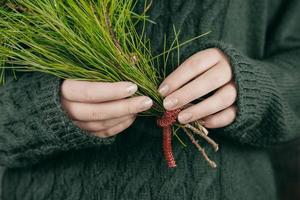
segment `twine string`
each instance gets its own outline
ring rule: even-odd
[[[178,115],[181,110],[182,109],[178,109],[170,111],[165,111],[164,115],[160,118],[157,121],[158,126],[160,126],[163,130],[163,153],[166,161],[169,168],[175,168],[176,166],[176,162],[173,154],[172,145],[172,125],[176,123]]]

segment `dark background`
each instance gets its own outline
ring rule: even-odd
[[[3,169],[4,168],[0,167],[0,200],[2,199],[1,196],[2,182]]]
[[[285,144],[272,151],[272,155],[274,167],[276,173],[277,183],[279,195],[282,200],[300,200],[300,137],[298,140]]]

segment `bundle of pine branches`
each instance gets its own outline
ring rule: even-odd
[[[163,109],[163,97],[158,93],[157,88],[165,76],[165,69],[159,70],[156,66],[162,55],[167,63],[169,52],[202,36],[197,37],[164,51],[159,55],[152,55],[149,41],[144,33],[144,28],[140,34],[136,30],[136,25],[141,22],[145,28],[146,23],[153,23],[145,14],[150,5],[146,3],[142,14],[138,14],[133,11],[135,5],[133,0],[7,0],[0,9],[0,81],[4,83],[6,70],[26,71],[36,71],[50,74],[65,79],[108,82],[130,81],[138,85],[139,90],[135,95],[146,95],[153,99],[154,103],[153,108],[139,115],[144,116],[154,116],[159,118],[157,123],[164,129],[163,144],[164,154],[170,168],[176,166],[171,147],[171,127],[175,136],[178,129],[182,128],[212,167],[216,167],[215,163],[209,159],[204,150],[198,143],[194,135],[199,135],[212,145],[217,152],[218,145],[207,136],[209,132],[197,121],[184,125],[177,123],[176,118],[179,110],[169,112]]]

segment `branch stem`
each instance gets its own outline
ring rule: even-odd
[[[202,147],[200,145],[193,135],[191,131],[186,128],[183,128],[185,132],[188,136],[192,142],[196,147],[208,163],[212,168],[216,168],[217,166],[217,164],[209,158],[205,151],[206,150]]]

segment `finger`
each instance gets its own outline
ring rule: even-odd
[[[231,106],[236,100],[237,96],[237,92],[236,87],[234,82],[230,82],[222,87],[218,90],[211,96],[197,104],[189,107],[186,109],[180,112],[178,116],[178,119],[180,123],[188,123],[207,116],[211,115],[227,108]]]
[[[121,99],[128,97],[135,93],[138,89],[136,85],[130,82],[118,82],[114,83],[96,82],[79,81],[73,80],[65,80],[61,87],[61,93],[64,98],[71,101],[82,102],[96,103],[114,100]]]
[[[104,138],[111,137],[120,133],[126,129],[131,126],[134,121],[135,120],[129,119],[131,120],[128,120],[113,127],[112,128],[101,131],[96,132],[92,133],[92,134],[101,138]]]
[[[129,115],[121,117],[112,119],[100,121],[92,121],[88,122],[78,121],[73,122],[82,129],[85,130],[89,131],[94,132],[105,130],[117,125],[126,121],[130,119],[134,120],[136,117],[136,115]]]
[[[178,108],[191,102],[194,100],[199,98],[213,91],[229,82],[232,78],[232,70],[230,65],[224,62],[221,62],[216,65],[200,76],[186,85],[172,93],[164,99],[164,105],[165,109],[170,110]]]
[[[126,115],[130,115],[145,111],[151,108],[154,102],[148,97],[144,96],[134,97],[130,98],[107,102],[97,104],[87,103],[73,102],[62,99],[62,104],[67,113],[68,113],[69,117],[75,121],[98,121],[111,119],[121,117]]]
[[[204,122],[204,126],[207,128],[221,128],[226,126],[229,125],[235,121],[237,113],[237,107],[234,105],[226,109],[215,114],[209,116],[202,119]]]
[[[217,64],[221,58],[221,55],[220,50],[213,48],[201,51],[195,54],[188,59],[182,64],[163,81],[159,88],[159,92],[164,96],[166,96],[179,88],[197,76],[198,76],[209,69],[210,68]]]

